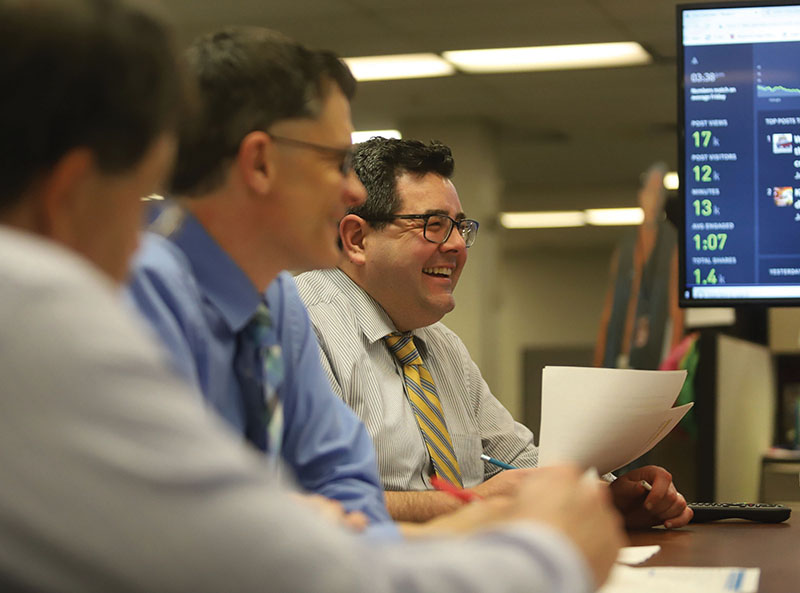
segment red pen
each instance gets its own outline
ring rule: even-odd
[[[436,475],[431,477],[431,483],[436,490],[448,493],[453,496],[466,503],[482,500],[482,497],[468,490],[461,489],[442,478]]]

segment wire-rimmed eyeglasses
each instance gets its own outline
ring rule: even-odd
[[[352,169],[353,163],[354,147],[351,145],[346,148],[342,148],[327,146],[305,141],[276,135],[269,133],[268,134],[275,142],[314,150],[325,153],[334,155],[341,159],[339,166],[339,171],[343,176],[347,176]]]

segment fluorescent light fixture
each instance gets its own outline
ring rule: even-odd
[[[510,212],[500,213],[500,224],[504,227],[510,229],[535,228],[553,228],[574,227],[583,226],[585,223],[585,216],[583,212],[579,211],[551,211],[547,212]]]
[[[401,139],[401,134],[399,130],[391,129],[385,130],[354,131],[351,136],[351,142],[355,144],[363,142],[373,137],[379,137],[397,139]]]
[[[585,211],[587,223],[591,225],[602,226],[633,225],[637,225],[642,223],[644,219],[644,211],[640,208],[637,207],[633,208],[617,208],[595,209],[588,209]]]
[[[142,201],[161,201],[165,199],[162,195],[156,194],[151,194],[149,195],[141,198]]]
[[[473,73],[510,72],[605,67],[636,65],[649,63],[652,59],[649,53],[637,42],[615,42],[584,44],[469,50],[443,52],[443,57],[464,72]]]
[[[578,227],[587,225],[602,226],[640,225],[644,219],[644,214],[641,208],[607,208],[605,209],[589,209],[582,211],[548,211],[526,212],[504,212],[499,215],[500,224],[508,229],[553,228]]]
[[[430,53],[419,53],[417,54],[404,54],[377,56],[356,57],[343,59],[358,81],[367,81],[448,76],[455,73],[455,67],[436,54]]]
[[[670,171],[665,174],[663,182],[665,189],[670,190],[677,190],[680,186],[678,173],[674,171]]]

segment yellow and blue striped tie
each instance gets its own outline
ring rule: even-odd
[[[403,368],[407,397],[413,410],[431,458],[436,474],[456,486],[463,487],[460,469],[442,411],[441,404],[432,377],[425,367],[416,347],[411,334],[392,333],[384,338],[391,352],[396,356]]]

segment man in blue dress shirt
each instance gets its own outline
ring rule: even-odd
[[[1,0],[0,5],[0,85],[11,92],[0,93],[0,283],[0,565],[0,591],[174,593],[262,593],[273,590],[300,593],[426,593],[588,593],[605,580],[624,535],[603,491],[581,481],[577,469],[559,468],[546,479],[532,479],[517,496],[469,504],[449,516],[461,532],[479,531],[468,537],[429,539],[405,543],[364,540],[298,503],[291,489],[279,486],[261,454],[243,444],[169,367],[156,344],[121,304],[116,284],[123,281],[140,231],[141,196],[154,192],[171,168],[178,115],[182,110],[179,72],[170,35],[159,21],[140,7],[113,0]],[[277,324],[255,335],[269,339]]]
[[[346,66],[330,52],[312,52],[273,32],[256,28],[231,28],[199,38],[187,51],[189,70],[199,89],[198,115],[182,131],[172,189],[175,199],[152,224],[135,262],[129,291],[136,305],[156,329],[179,372],[197,388],[231,428],[274,461],[280,456],[305,490],[339,502],[359,522],[362,513],[374,524],[389,523],[370,437],[360,421],[339,398],[335,397],[321,368],[314,334],[291,277],[281,270],[332,266],[337,258],[338,221],[349,207],[364,200],[365,191],[352,169],[350,100],[356,83]],[[254,344],[252,335],[260,332],[260,343]]]

